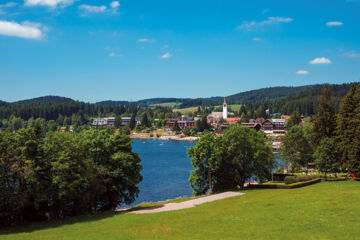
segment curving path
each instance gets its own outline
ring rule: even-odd
[[[225,193],[216,194],[191,200],[178,203],[169,203],[162,205],[139,210],[131,211],[131,213],[136,214],[140,214],[153,213],[169,211],[177,210],[195,207],[197,205],[203,204],[205,203],[214,201],[233,197],[238,196],[245,194],[246,193],[232,192],[223,192]]]

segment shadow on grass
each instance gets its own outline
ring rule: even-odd
[[[102,220],[103,219],[113,217],[117,215],[122,215],[128,211],[121,212],[109,211],[101,212],[93,214],[70,217],[59,220],[54,220],[41,222],[25,223],[22,225],[12,227],[0,228],[0,240],[2,235],[14,234],[25,233],[30,233],[35,231],[55,228],[67,225],[77,224],[78,223],[85,223]]]

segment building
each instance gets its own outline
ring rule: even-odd
[[[233,124],[237,123],[241,121],[241,118],[239,117],[232,117],[234,118],[229,118],[225,119],[227,123],[232,124]]]
[[[223,115],[223,113],[221,112],[213,112],[207,116],[207,120],[209,124],[213,126],[214,125],[218,124],[221,119],[222,119]]]
[[[173,129],[176,123],[180,130],[190,129],[195,127],[195,123],[194,119],[191,118],[186,116],[181,116],[183,117],[178,117],[171,119],[166,122],[166,127],[169,129]]]
[[[264,132],[269,134],[284,135],[286,132],[286,119],[266,119],[262,124],[262,130],[264,130]]]
[[[131,120],[131,117],[122,117],[121,120],[121,126],[125,126],[129,124]],[[141,120],[139,118],[135,118],[136,126],[141,125]]]
[[[228,110],[226,100],[224,97],[223,110],[223,119],[226,120],[228,116]]]
[[[115,119],[115,117],[107,117],[103,118],[95,118],[93,121],[92,126],[96,127],[99,126],[110,127],[114,127]]]

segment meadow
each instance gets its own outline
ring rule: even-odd
[[[33,224],[0,231],[0,239],[4,240],[13,239],[51,239],[55,240],[62,239],[162,239],[360,239],[360,182],[354,181],[338,181],[336,182],[323,182],[302,188],[288,189],[245,190],[245,195],[200,205],[194,208],[169,212],[141,215],[126,213],[107,212],[88,216],[75,217],[59,221]],[[152,207],[155,204],[147,204]],[[145,203],[142,207],[146,207]]]

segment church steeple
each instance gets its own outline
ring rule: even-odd
[[[227,119],[228,115],[228,111],[227,106],[226,99],[224,96],[223,110],[223,119]]]

